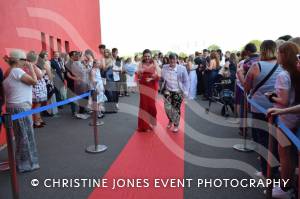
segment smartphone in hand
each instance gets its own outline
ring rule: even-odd
[[[277,94],[273,91],[269,91],[271,92],[266,92],[264,95],[268,98],[271,103],[272,103],[276,102],[271,98],[273,97],[277,97]]]

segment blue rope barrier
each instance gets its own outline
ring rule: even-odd
[[[253,106],[260,112],[265,114],[266,116],[267,114],[267,110],[265,109],[261,106],[255,101],[254,100],[249,98],[250,97],[247,97],[247,101]]]
[[[300,141],[298,137],[277,118],[276,117],[275,121],[274,121],[277,125],[284,133],[297,148],[298,151],[300,151]],[[262,113],[266,115],[267,115],[267,110],[261,106],[256,102],[254,100],[247,97],[248,102],[258,110]],[[240,84],[237,84],[240,89],[244,91],[244,90]]]
[[[13,115],[12,114],[12,119],[13,121],[27,116],[30,115],[42,112],[43,111],[50,109],[70,103],[89,96],[92,94],[89,92],[86,93],[82,94],[83,95],[76,96],[72,98],[70,98],[60,102],[58,102],[51,104],[38,108],[27,111]],[[0,116],[0,122],[2,122],[2,118]]]

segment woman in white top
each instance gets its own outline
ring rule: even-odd
[[[7,113],[12,114],[16,114],[30,110],[32,106],[32,86],[37,83],[37,77],[35,73],[33,64],[27,62],[25,52],[21,50],[14,50],[10,52],[10,57],[6,60],[10,66],[10,67],[3,82],[3,85],[5,93]],[[16,140],[16,161],[19,172],[31,171],[39,168],[38,158],[33,128],[32,115],[13,121],[13,127],[14,133]],[[24,72],[22,68],[26,65],[28,69],[28,73]]]
[[[104,87],[101,75],[100,67],[101,67],[102,62],[98,60],[95,60],[93,64],[93,67],[90,72],[90,88],[91,90],[95,90],[97,94],[97,106],[98,116],[100,119],[103,115],[101,113],[101,109],[102,103],[103,103],[108,100],[107,99],[104,93],[105,90]]]
[[[126,78],[127,82],[128,92],[134,92],[136,91],[137,83],[135,79],[135,73],[137,70],[138,64],[132,62],[131,58],[128,58],[125,63],[124,65],[124,69],[126,72],[126,76],[127,76]]]
[[[33,86],[33,105],[32,107],[33,109],[38,108],[43,104],[41,103],[45,104],[46,101],[47,103],[47,88],[45,79],[42,77],[46,74],[46,70],[44,69],[39,69],[36,65],[38,57],[38,54],[33,51],[31,51],[27,53],[27,61],[31,63],[34,66],[38,81],[36,85]],[[43,127],[46,123],[43,121],[41,116],[40,113],[37,113],[33,115],[34,128],[39,128]]]
[[[285,42],[279,47],[278,52],[278,63],[282,65],[283,71],[279,73],[276,79],[275,88],[275,93],[268,93],[266,94],[271,102],[274,102],[274,106],[278,108],[286,108],[300,103],[300,73],[297,69],[297,55],[300,51],[297,45],[292,42]],[[290,142],[278,127],[277,129],[278,149],[281,167],[281,171],[280,171],[282,179],[289,179],[288,185],[284,186],[280,188],[273,189],[273,193],[277,194],[284,193],[283,191],[287,191],[292,185],[294,177],[294,173],[296,165],[297,152],[294,148]],[[300,126],[300,114],[287,114],[279,116],[279,119],[289,128],[295,133]],[[280,189],[284,188],[285,190]]]

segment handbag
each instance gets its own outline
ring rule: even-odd
[[[50,99],[53,95],[55,91],[54,85],[50,82],[51,83],[47,83],[46,85],[47,91],[47,98]]]

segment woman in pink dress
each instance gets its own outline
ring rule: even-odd
[[[138,131],[142,132],[151,131],[154,126],[156,126],[156,116],[157,112],[155,104],[158,91],[158,82],[160,74],[159,68],[156,62],[152,59],[150,50],[146,49],[143,53],[143,60],[140,64],[138,68],[137,75],[138,79],[140,96],[140,100],[138,120]]]

